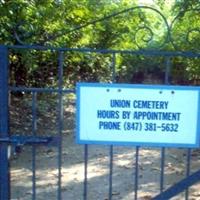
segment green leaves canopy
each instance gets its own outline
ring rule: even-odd
[[[143,8],[131,9],[130,8],[139,6],[138,1],[125,0],[43,0],[14,0],[0,0],[0,44],[30,44],[51,45],[61,47],[88,47],[98,49],[104,48],[119,49],[149,49],[176,50],[199,51],[200,45],[200,17],[199,13],[200,5],[199,1],[195,0],[191,1],[179,0],[173,2],[169,1],[158,0],[152,5],[143,5]],[[13,74],[19,73],[17,69],[23,69],[25,75],[21,84],[27,84],[28,79],[31,85],[38,83],[36,76],[40,77],[36,72],[40,70],[43,62],[48,66],[47,75],[52,74],[52,78],[56,80],[55,73],[55,62],[47,61],[57,56],[50,53],[46,53],[39,55],[35,52],[24,53],[18,52],[14,52],[11,56],[11,66],[13,66]],[[71,77],[77,79],[79,72],[85,77],[88,74],[94,73],[97,80],[100,80],[105,71],[105,66],[111,63],[111,58],[105,56],[105,59],[98,55],[92,56],[96,58],[92,60],[85,56],[76,54],[73,58],[69,56],[65,63],[72,66],[74,73]],[[128,63],[133,62],[137,67],[143,58],[126,58],[122,56],[117,56],[117,72],[120,74],[125,74],[124,77],[134,72],[134,69],[130,68]],[[199,78],[199,69],[197,61],[190,61],[189,64],[184,62],[185,67],[184,69],[187,73],[186,79],[193,79],[194,75]],[[12,81],[16,84],[16,75],[13,75]],[[130,78],[125,78],[124,81],[130,81]],[[99,66],[98,71],[94,65]],[[66,79],[66,84],[71,81]],[[147,7],[153,6],[153,10]],[[84,58],[88,62],[83,63]],[[82,68],[77,72],[75,70],[79,68]],[[123,12],[126,8],[128,12]],[[82,64],[80,67],[80,59]],[[173,64],[176,65],[176,60]]]

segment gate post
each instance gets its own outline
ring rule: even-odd
[[[6,46],[0,45],[0,139],[3,138],[9,137],[8,124],[8,49]],[[7,144],[3,143],[2,144],[0,140],[0,200],[9,200],[10,198],[10,187],[9,189],[10,184],[9,183],[10,179],[9,174],[9,170],[8,153]]]

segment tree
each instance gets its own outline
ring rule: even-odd
[[[176,50],[199,51],[199,28],[200,24],[199,15],[199,10],[200,6],[197,0],[189,1],[181,0],[172,2],[172,1],[157,0],[151,9],[147,4],[138,8],[138,1],[126,0],[85,0],[81,1],[77,0],[45,0],[41,1],[37,0],[26,0],[6,1],[0,0],[0,43],[14,45],[23,43],[26,44],[33,44],[48,45],[62,47],[86,47],[94,49],[125,49],[168,50],[172,51]],[[11,61],[11,80],[12,84],[40,87],[51,85],[55,86],[57,78],[57,56],[54,52],[16,51],[12,51],[10,55]],[[65,83],[72,86],[76,80],[93,81],[110,81],[110,70],[107,66],[111,65],[112,59],[110,55],[103,56],[98,54],[69,53],[65,55],[64,64],[67,68],[65,72]],[[158,76],[163,73],[162,58],[156,60],[142,56],[129,57],[131,56],[116,55],[118,77],[121,76],[120,81],[129,82],[133,79],[131,74],[142,71],[153,74],[159,71]],[[199,73],[198,60],[187,60],[173,59],[173,72],[175,78],[180,73],[177,66],[184,65],[182,78],[187,79],[199,79]],[[147,69],[143,67],[144,63],[151,63]]]

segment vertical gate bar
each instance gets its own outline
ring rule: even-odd
[[[190,170],[191,158],[191,150],[189,147],[187,150],[187,159],[186,157],[187,161],[186,159],[187,164],[186,162],[187,167],[186,172],[186,176],[187,178],[190,174]],[[185,192],[185,200],[188,200],[189,194],[189,190],[188,188]]]
[[[171,72],[171,63],[170,59],[172,58],[168,57],[166,59],[165,75],[165,83],[166,85],[170,84],[169,76]]]
[[[110,169],[109,174],[109,200],[112,200],[112,182],[113,168],[113,145],[111,145],[110,148],[110,167],[109,171]]]
[[[58,120],[58,129],[60,141],[59,140],[58,151],[58,200],[61,200],[62,198],[61,193],[62,179],[61,181],[62,175],[62,139],[63,121],[63,99],[62,95],[63,95],[62,91],[63,87],[63,69],[64,53],[63,51],[59,51],[59,59],[58,74],[58,78],[59,96],[59,102],[58,109],[59,115]]]
[[[8,50],[6,46],[0,45],[0,137],[8,137],[9,135],[8,120]],[[0,200],[9,200],[10,198],[10,177],[9,170],[8,151],[7,144],[0,144]]]
[[[160,182],[160,193],[162,193],[164,188],[164,174],[165,160],[165,148],[163,148],[165,147],[161,148],[161,167]]]
[[[139,162],[138,164],[139,158],[139,148],[141,147],[137,146],[136,145],[135,154],[135,181],[134,190],[134,194],[135,198],[133,199],[137,200],[138,194],[138,179],[139,165],[138,167]]]
[[[164,146],[161,150],[161,168],[160,183],[160,192],[162,192],[164,188],[164,176],[165,160],[165,150]],[[165,79],[164,81],[165,85],[171,84],[170,83],[169,76],[171,69],[170,71],[171,67],[171,60],[170,60],[171,58],[170,57],[166,57],[165,64]]]
[[[84,146],[84,188],[83,199],[86,200],[87,200],[87,182],[88,184],[87,179],[87,174],[88,160],[88,146],[86,143]]]
[[[113,53],[112,56],[112,65],[111,66],[112,70],[111,68],[112,72],[112,82],[115,83],[116,81],[116,68],[115,70],[116,64],[116,53]]]
[[[113,145],[110,145],[110,149],[109,154],[110,158],[109,163],[110,163],[109,167],[110,165],[109,174],[109,200],[112,200],[112,186],[113,170]],[[112,62],[111,66],[112,74],[112,83],[116,82],[116,72],[115,68],[116,60],[116,55],[114,52],[112,55]]]
[[[32,147],[32,200],[35,200],[36,198],[36,162],[35,164],[36,158],[36,149],[34,145]],[[36,136],[37,121],[36,116],[36,108],[37,94],[38,93],[34,92],[32,94],[32,135],[35,136]]]

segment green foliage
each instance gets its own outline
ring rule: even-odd
[[[138,1],[128,0],[14,0],[0,0],[0,43],[14,45],[22,43],[27,44],[31,44],[50,45],[60,47],[70,47],[74,48],[85,47],[96,49],[145,49],[193,51],[198,52],[200,48],[200,4],[198,0],[176,0],[172,1],[158,0],[154,1],[153,9],[145,7],[142,9],[127,9],[138,6]],[[11,51],[10,58],[11,78],[10,82],[14,85],[21,85],[37,87],[56,87],[58,84],[58,56],[55,52],[47,51],[25,51]],[[66,53],[64,56],[64,84],[68,87],[73,87],[77,81],[102,81],[110,82],[112,78],[112,72],[110,68],[112,61],[111,55],[96,54]],[[117,55],[116,60],[117,67],[116,71],[119,82],[133,82],[134,77],[133,74],[139,74],[142,70],[146,74],[155,74],[163,79],[163,58],[158,58],[157,60],[136,56],[131,56]],[[176,58],[173,62],[173,79],[187,79],[189,81],[200,79],[199,60],[195,59],[184,61]],[[164,17],[166,17],[167,22],[171,27],[171,38],[168,38],[168,28]],[[185,66],[181,69],[184,73],[180,73],[180,63]],[[126,9],[128,12],[121,12]]]

